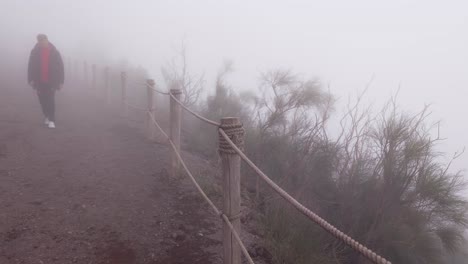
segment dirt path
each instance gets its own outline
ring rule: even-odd
[[[43,125],[38,103],[32,91],[25,87],[21,89],[9,89],[0,86],[0,263],[33,263],[42,264],[55,263],[114,264],[153,263],[219,263],[222,250],[218,237],[218,221],[212,217],[205,205],[190,188],[167,176],[169,149],[163,145],[151,144],[135,129],[119,116],[104,108],[93,99],[70,90],[59,93],[57,99],[57,129],[51,130]]]

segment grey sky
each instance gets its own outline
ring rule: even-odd
[[[325,84],[330,84],[331,92],[343,99],[349,94],[362,89],[373,75],[374,80],[366,98],[377,105],[397,91],[400,84],[399,101],[403,108],[413,111],[421,109],[425,103],[433,103],[433,120],[442,119],[442,136],[449,139],[440,145],[443,150],[452,153],[468,145],[468,125],[466,121],[468,86],[468,1],[429,1],[425,0],[389,1],[362,0],[348,1],[274,1],[270,0],[242,1],[199,0],[195,1],[105,1],[21,0],[9,1],[3,0],[0,9],[0,32],[3,37],[2,46],[7,45],[12,54],[16,54],[25,60],[38,32],[47,33],[51,39],[65,55],[88,58],[128,59],[131,63],[140,64],[149,70],[157,81],[162,81],[159,70],[160,66],[175,55],[175,50],[184,38],[187,43],[191,69],[197,73],[206,72],[208,85],[212,85],[217,70],[225,59],[233,59],[236,71],[231,79],[234,88],[246,90],[255,88],[259,71],[279,67],[292,69],[308,77],[317,77]],[[468,153],[454,163],[454,169],[468,168]]]

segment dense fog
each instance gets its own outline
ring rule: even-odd
[[[468,143],[467,101],[468,91],[468,1],[458,0],[439,1],[401,0],[383,2],[367,0],[345,1],[276,1],[226,1],[203,0],[193,1],[110,0],[96,1],[27,0],[3,1],[0,6],[0,33],[2,40],[0,51],[0,90],[20,89],[24,95],[31,88],[27,80],[28,61],[38,33],[46,34],[61,54],[65,65],[65,93],[73,89],[78,95],[82,79],[69,73],[81,74],[83,63],[90,67],[95,63],[101,71],[106,66],[114,67],[113,84],[118,84],[118,70],[132,71],[154,80],[158,89],[168,90],[182,71],[184,82],[189,79],[192,97],[186,95],[184,103],[211,118],[219,118],[218,113],[239,114],[254,136],[246,138],[258,149],[246,151],[275,175],[287,170],[296,160],[286,154],[288,150],[295,155],[307,139],[314,142],[305,156],[315,161],[324,155],[331,160],[343,158],[340,151],[359,167],[362,156],[357,154],[362,135],[370,158],[375,142],[391,138],[389,117],[403,120],[398,125],[410,127],[431,146],[427,152],[417,152],[417,166],[433,158],[438,170],[449,164],[442,177],[459,173],[467,179],[468,153],[463,153]],[[312,183],[292,176],[293,180],[281,182],[294,191],[301,190],[302,184],[317,192],[310,196],[303,190],[305,204],[333,219],[341,219],[341,213],[329,212],[326,203],[316,205],[315,201],[321,194]],[[186,144],[189,150],[212,159],[213,151],[207,153],[205,141],[217,137],[199,128],[194,121],[187,118],[187,141],[193,140],[193,145]],[[295,113],[320,113],[315,121],[307,115],[297,123],[308,129],[307,124],[320,124],[314,137],[296,132]],[[445,228],[444,224],[449,221],[462,230],[468,223],[455,211],[446,212],[447,219],[421,224],[425,228],[432,225]],[[264,146],[268,140],[278,143],[291,162],[284,166],[266,154],[274,152]],[[356,173],[347,163],[341,167],[330,165],[330,174],[320,171],[335,183],[349,180],[337,172]],[[308,97],[302,101],[287,93],[278,95],[275,89],[279,87],[289,89],[297,84]],[[383,223],[381,229],[375,227],[374,233],[363,227],[366,233],[361,238],[374,242],[376,234],[392,236]],[[361,204],[351,199],[359,196],[351,191],[336,199],[360,209]],[[313,168],[302,166],[297,174],[311,175],[322,168],[318,161]],[[385,160],[364,159],[363,170],[383,165]],[[342,249],[343,262],[363,260]],[[360,221],[359,223],[341,226],[359,233]],[[364,187],[363,195],[380,193],[373,187]],[[329,140],[345,148],[337,150],[322,142]],[[388,254],[394,254],[392,245],[384,244],[381,249]],[[146,94],[142,91],[134,97],[144,103]],[[454,197],[453,208],[466,208]],[[283,212],[282,207],[270,204],[266,208]],[[355,116],[351,114],[357,101],[360,107]],[[290,136],[292,130],[298,139],[281,141]],[[375,128],[375,134],[367,133],[366,126]],[[258,197],[264,195],[258,185],[255,190]],[[369,208],[379,211],[379,206],[370,202]],[[400,143],[410,145],[412,136]],[[363,123],[355,119],[361,115],[366,117]],[[73,114],[82,114],[80,110],[68,109]],[[342,193],[325,182],[326,188]],[[348,152],[348,144],[359,146]],[[374,211],[370,210],[360,216],[365,218]],[[420,123],[414,121],[423,110]],[[315,147],[324,152],[320,154],[313,153]],[[352,123],[341,126],[345,118]],[[245,182],[255,185],[253,177]],[[467,188],[460,190],[468,198]],[[427,248],[419,248],[420,252],[431,251]],[[289,108],[299,110],[290,115]],[[398,166],[400,161],[391,161]]]
[[[336,95],[344,106],[348,96],[363,90],[371,79],[373,80],[366,97],[369,102],[381,103],[398,92],[398,99],[404,109],[416,111],[426,104],[432,104],[434,122],[440,119],[442,137],[449,139],[440,144],[443,150],[453,153],[468,145],[468,138],[464,133],[468,128],[464,119],[464,97],[468,83],[468,77],[464,71],[468,66],[468,37],[464,33],[468,27],[465,1],[395,1],[384,3],[363,0],[350,2],[340,1],[313,2],[305,1],[256,1],[252,2],[210,1],[81,1],[71,4],[65,1],[4,1],[0,13],[0,32],[4,38],[2,52],[7,52],[18,63],[24,65],[38,33],[44,32],[66,57],[96,61],[124,61],[145,67],[157,81],[162,82],[160,67],[175,57],[181,46],[185,42],[190,70],[195,73],[205,73],[208,91],[214,84],[214,77],[224,60],[233,60],[235,70],[229,79],[235,90],[257,90],[259,72],[272,68],[292,69],[308,77],[316,77]],[[465,154],[452,165],[457,169],[465,169],[468,159]]]

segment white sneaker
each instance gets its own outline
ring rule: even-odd
[[[50,121],[48,124],[48,127],[51,128],[55,128],[56,127],[54,122]]]
[[[44,124],[47,125],[49,125],[50,122],[48,118],[45,118]]]

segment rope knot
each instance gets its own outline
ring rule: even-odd
[[[231,222],[235,220],[240,219],[242,217],[243,213],[242,211],[239,211],[237,214],[229,216],[230,215],[223,213],[225,212],[220,212],[219,215],[219,217],[223,219],[224,217]]]
[[[236,124],[222,124],[219,126],[226,134],[233,143],[242,151],[244,150],[244,139],[245,131],[241,122]],[[219,151],[220,153],[229,154],[236,154],[236,151],[234,149],[226,139],[220,134],[219,135]]]

